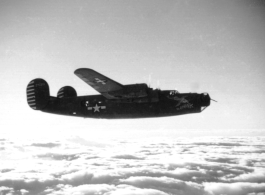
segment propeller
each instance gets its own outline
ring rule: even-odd
[[[157,80],[157,89],[161,90],[160,89],[160,82],[161,81]]]
[[[217,101],[213,99],[209,99],[215,102],[217,102]]]

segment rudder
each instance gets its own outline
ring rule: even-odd
[[[27,86],[27,91],[26,89],[27,96],[27,100],[28,104],[32,109],[36,110],[40,110],[44,108],[48,103],[50,96],[49,87],[48,83],[45,80],[39,78],[32,80]]]

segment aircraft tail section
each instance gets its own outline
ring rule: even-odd
[[[47,82],[45,80],[38,78],[33,80],[27,85],[26,94],[27,92],[27,100],[28,104],[32,109],[36,110],[40,110],[44,108],[47,105],[50,98],[49,86]]]

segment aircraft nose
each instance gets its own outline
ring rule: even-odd
[[[204,93],[200,95],[201,106],[209,106],[210,105],[210,101],[211,99],[208,93]]]

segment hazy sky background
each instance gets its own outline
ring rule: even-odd
[[[46,133],[50,132],[85,131],[90,133],[123,130],[125,134],[137,129],[135,136],[141,136],[141,131],[145,130],[147,135],[156,132],[158,136],[162,133],[185,132],[181,129],[187,129],[192,133],[205,128],[210,135],[222,134],[222,129],[226,129],[227,134],[250,135],[264,134],[260,131],[245,131],[239,129],[262,130],[265,126],[264,85],[265,65],[265,5],[263,0],[226,0],[218,1],[210,0],[192,1],[188,0],[170,1],[145,0],[137,1],[68,1],[0,0],[0,7],[0,88],[1,101],[0,118],[1,131],[6,130],[22,134],[27,130]],[[26,103],[26,86],[33,78],[43,78],[49,83],[51,95],[55,96],[60,88],[67,85],[73,86],[79,95],[92,95],[98,93],[72,73],[79,68],[91,68],[123,84],[140,83],[147,83],[151,76],[151,87],[159,87],[163,90],[176,89],[182,92],[208,92],[212,98],[219,101],[214,103],[201,114],[195,114],[164,118],[124,120],[105,120],[85,119],[55,115],[34,111]]]

